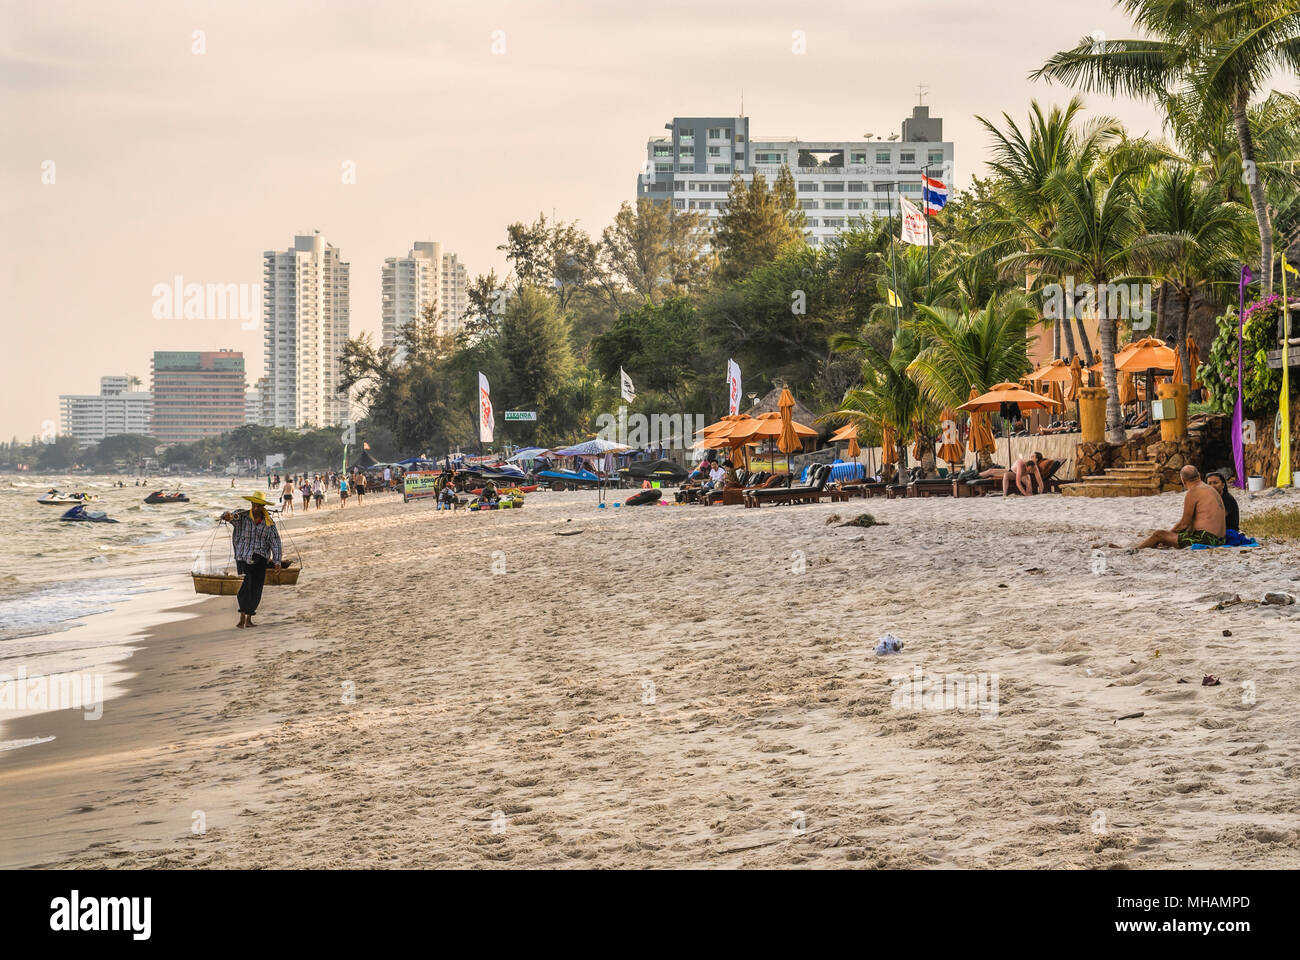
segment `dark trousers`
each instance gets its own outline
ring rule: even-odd
[[[253,561],[237,561],[237,571],[245,576],[237,595],[238,609],[241,614],[254,615],[260,603],[264,585],[267,566],[267,559],[256,555]]]

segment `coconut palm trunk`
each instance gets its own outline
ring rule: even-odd
[[[1065,339],[1066,353],[1065,359],[1068,361],[1076,355],[1076,350],[1071,321],[1068,316],[1064,320],[1058,321],[1062,333]]]
[[[1106,401],[1107,437],[1108,442],[1116,444],[1123,443],[1126,437],[1123,425],[1122,411],[1120,405],[1115,355],[1117,348],[1117,327],[1114,318],[1108,317],[1107,297],[1098,299],[1099,334],[1101,345],[1103,376],[1108,396]]]
[[[1255,150],[1247,113],[1248,93],[1242,88],[1233,98],[1232,111],[1233,121],[1237,132],[1243,165],[1243,176],[1246,181],[1259,233],[1261,248],[1261,277],[1264,295],[1271,295],[1273,278],[1273,247],[1271,222],[1263,185],[1256,166]]]
[[[1190,288],[1184,298],[1184,305],[1179,320],[1176,345],[1182,366],[1185,382],[1188,387],[1190,399],[1191,381],[1192,383],[1190,360],[1187,344],[1192,297]]]
[[[1062,337],[1062,321],[1058,318],[1053,321],[1053,359],[1061,359]]]
[[[1078,329],[1079,347],[1085,364],[1091,360],[1092,352],[1091,344],[1084,323],[1084,319],[1080,316],[1076,316],[1075,321]]]

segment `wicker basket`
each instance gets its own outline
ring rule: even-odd
[[[296,585],[301,571],[300,567],[293,567],[281,569],[267,568],[265,576],[265,585]]]
[[[237,594],[243,582],[243,575],[208,575],[192,574],[195,589],[196,593],[203,594],[225,596],[233,596]]]

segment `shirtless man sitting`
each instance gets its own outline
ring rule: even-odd
[[[1202,544],[1208,546],[1222,546],[1225,542],[1226,516],[1224,504],[1218,493],[1210,486],[1203,482],[1196,467],[1189,464],[1182,468],[1180,476],[1186,491],[1182,517],[1171,531],[1157,530],[1133,549],[1164,547],[1184,548],[1193,544]]]
[[[1041,474],[1039,465],[1044,459],[1040,452],[1035,452],[1030,460],[1022,458],[1016,460],[1010,469],[993,467],[981,472],[980,477],[989,477],[1001,480],[1003,496],[1008,496],[1013,479],[1019,492],[1025,496],[1044,492],[1045,485]]]

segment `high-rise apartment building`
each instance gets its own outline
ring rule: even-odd
[[[153,356],[152,375],[153,410],[152,435],[162,443],[187,443],[235,429],[244,423],[245,399],[245,369],[243,353],[224,349],[219,351],[156,351]]]
[[[83,446],[95,443],[107,437],[125,434],[150,435],[153,410],[153,394],[130,389],[139,381],[125,375],[108,375],[100,378],[100,393],[96,395],[60,395],[62,433],[73,437]]]
[[[810,244],[821,244],[857,219],[898,215],[900,195],[921,207],[921,177],[925,170],[951,187],[953,168],[953,144],[942,140],[942,119],[929,117],[929,106],[917,106],[902,124],[902,139],[869,139],[841,141],[806,141],[795,138],[750,138],[748,117],[678,117],[665,126],[670,135],[652,138],[647,145],[646,164],[637,182],[637,196],[672,203],[675,209],[700,211],[706,218],[716,218],[725,207],[732,176],[738,173],[749,183],[755,173],[762,174],[770,185],[787,165],[796,182],[799,200],[807,219],[807,236]]]
[[[468,305],[468,272],[455,253],[444,252],[440,242],[415,242],[406,256],[386,259],[382,269],[382,339],[384,345],[400,347],[397,333],[408,323],[421,316],[426,306],[432,304],[438,316],[437,331],[439,335],[454,335],[460,331]]]
[[[266,384],[261,398],[264,425],[290,428],[337,425],[348,417],[348,400],[337,391],[341,375],[341,359],[350,328],[349,265],[341,260],[339,250],[317,233],[297,236],[289,250],[264,252],[264,368]]]

